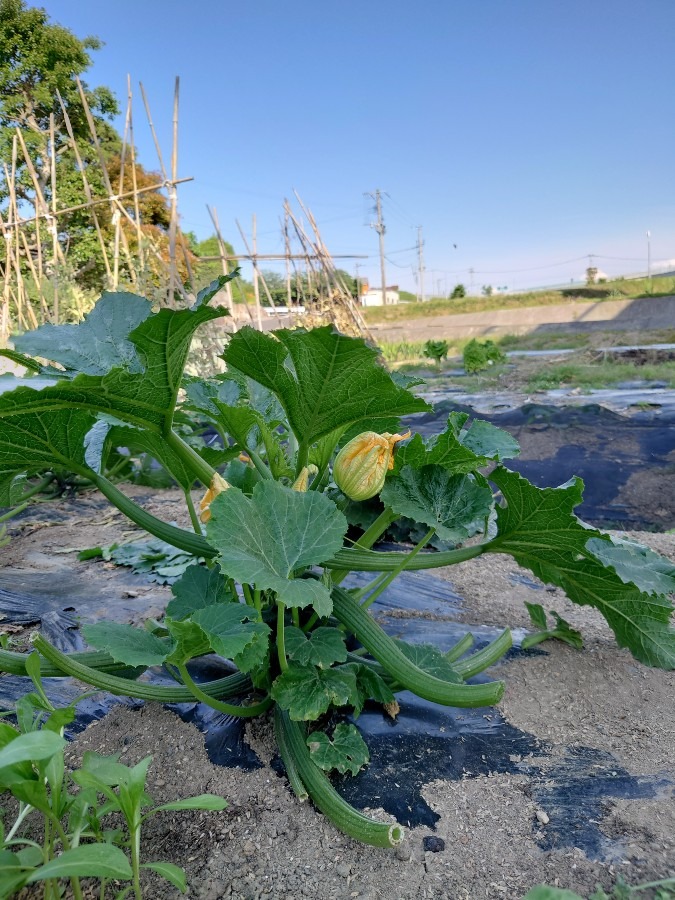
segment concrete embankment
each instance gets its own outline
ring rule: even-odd
[[[430,339],[480,337],[497,337],[507,334],[525,334],[537,331],[566,331],[575,332],[613,330],[622,331],[637,331],[675,328],[675,296],[588,302],[572,302],[549,306],[494,310],[450,315],[427,316],[392,322],[368,324],[377,341],[425,341]]]

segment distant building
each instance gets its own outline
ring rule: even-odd
[[[361,282],[360,287],[360,301],[362,306],[371,306],[394,305],[400,303],[399,285],[387,286],[385,290],[385,296],[383,304],[382,288],[369,287],[368,282]]]

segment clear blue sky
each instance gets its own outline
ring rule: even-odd
[[[242,251],[235,218],[250,232],[251,213],[258,214],[259,252],[283,251],[278,222],[284,199],[295,188],[314,213],[331,252],[368,254],[360,273],[379,285],[378,244],[364,191],[383,190],[388,281],[414,291],[416,225],[424,226],[427,292],[473,278],[475,283],[520,287],[579,279],[592,252],[600,269],[610,274],[646,269],[648,229],[653,261],[675,258],[675,48],[675,0],[399,0],[258,0],[254,2],[151,0],[40,0],[52,19],[81,35],[96,34],[106,42],[86,77],[90,84],[107,84],[124,100],[127,73],[145,85],[166,157],[170,152],[173,79],[181,77],[179,175],[196,177],[178,190],[183,227],[205,238],[212,232],[205,204],[216,205],[225,236]],[[138,96],[135,106],[136,141],[143,164],[156,169],[156,158]]]

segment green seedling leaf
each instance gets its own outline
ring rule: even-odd
[[[507,506],[497,508],[497,537],[484,546],[486,551],[508,553],[521,565],[529,569],[543,581],[561,587],[573,602],[598,608],[614,632],[620,646],[626,647],[643,663],[665,669],[675,669],[675,630],[670,625],[673,608],[666,596],[645,593],[633,584],[624,582],[613,569],[603,565],[586,548],[590,538],[603,538],[601,533],[581,523],[573,513],[573,508],[581,502],[583,482],[577,478],[558,488],[537,488],[519,475],[500,467],[489,476],[502,491]]]
[[[160,805],[152,810],[151,814],[166,810],[192,810],[196,809],[214,811],[221,811],[229,806],[223,797],[211,794],[200,795]]]
[[[328,668],[335,662],[343,662],[348,658],[343,634],[338,628],[322,626],[307,635],[299,628],[291,627],[285,627],[285,644],[288,657],[299,665],[304,666],[317,666],[321,668]]]
[[[435,646],[427,644],[412,644],[396,639],[397,646],[411,662],[423,671],[446,682],[460,684],[463,680],[443,654]]]
[[[182,893],[186,893],[187,887],[185,873],[179,866],[165,861],[157,861],[159,862],[145,863],[140,864],[140,868],[152,870],[168,881]]]
[[[577,649],[583,649],[583,639],[581,633],[570,625],[567,621],[554,611],[550,611],[557,624],[552,628],[547,627],[546,615],[541,604],[532,604],[525,601],[532,623],[540,629],[537,633],[526,635],[521,644],[521,649],[528,649],[548,639],[557,639],[564,642]]]
[[[192,615],[192,619],[204,632],[212,649],[226,659],[231,659],[241,653],[257,638],[266,638],[271,631],[265,623],[245,621],[251,615],[255,615],[255,611],[242,604],[236,603],[222,603],[199,610]]]
[[[50,731],[37,731],[26,734],[21,734],[0,749],[0,778],[2,778],[2,770],[24,762],[45,760],[62,750],[66,742],[60,735]]]
[[[340,335],[329,326],[306,332],[302,329],[276,331],[274,337],[247,327],[233,335],[223,355],[226,362],[270,390],[277,396],[287,415],[289,423],[298,440],[308,446],[335,429],[368,419],[387,418],[428,410],[427,403],[396,385],[384,368],[378,362],[378,352],[368,347],[363,340]]]
[[[92,877],[125,880],[132,878],[132,871],[128,859],[121,849],[112,845],[103,843],[93,843],[81,845],[63,852],[57,857],[44,864],[29,876],[26,883],[33,883],[50,879],[77,877]]]
[[[659,593],[668,594],[675,593],[675,564],[660,556],[649,548],[637,543],[607,535],[600,538],[590,538],[585,547],[598,561],[614,570],[624,583],[632,583],[647,593]]]
[[[114,787],[127,782],[130,768],[119,762],[119,754],[105,755],[92,751],[86,751],[83,756],[82,767],[73,775],[79,775],[82,771],[93,777],[99,783],[110,787]]]
[[[22,859],[20,853],[13,853],[8,850],[0,850],[0,900],[8,900],[26,884],[27,879],[30,874],[30,867]]]
[[[165,614],[175,620],[179,620],[188,616],[194,611],[220,603],[233,602],[238,602],[238,598],[232,592],[218,565],[210,569],[200,565],[190,565],[179,579],[172,585],[171,590],[174,597],[167,606]]]
[[[356,677],[355,673],[347,667],[320,669],[313,666],[301,666],[291,663],[285,672],[278,676],[271,689],[271,695],[281,708],[288,710],[291,719],[296,721],[315,720],[331,706],[339,707],[352,704],[357,700]]]
[[[40,357],[58,363],[70,374],[106,375],[113,367],[121,367],[137,373],[143,370],[135,345],[128,339],[129,334],[152,314],[150,301],[131,293],[123,292],[113,293],[105,291],[92,310],[76,325],[44,325],[15,339],[16,348],[29,356]]]
[[[398,476],[387,480],[380,496],[384,504],[398,514],[435,528],[439,538],[459,544],[482,529],[492,506],[492,493],[489,488],[481,487],[467,475],[452,475],[444,468],[438,465],[427,465],[418,470],[406,465]]]
[[[110,622],[105,622],[98,624],[89,624],[82,626],[82,632],[87,643],[98,650],[107,651],[116,661],[132,666],[148,666],[161,665],[171,650],[170,642],[154,635],[142,628]]]
[[[323,731],[314,731],[307,737],[306,741],[312,760],[321,768],[326,771],[336,770],[342,774],[349,772],[354,776],[369,762],[369,753],[368,748],[357,728],[351,724],[340,724],[335,727],[332,740]]]
[[[219,551],[218,558],[223,572],[240,582],[253,584],[259,589],[273,589],[283,603],[291,607],[304,607],[312,605],[320,616],[328,616],[333,608],[329,590],[318,581],[293,578],[294,570],[328,560],[341,546],[347,526],[346,519],[325,495],[314,492],[297,492],[270,480],[256,484],[251,499],[235,488],[226,489],[211,504],[211,519],[208,524],[208,540]]]

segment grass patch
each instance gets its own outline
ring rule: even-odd
[[[545,350],[568,349],[582,349],[588,347],[591,342],[591,334],[578,332],[537,332],[520,335],[505,335],[496,341],[502,350],[506,352],[513,350]]]
[[[675,278],[654,278],[650,281],[646,279],[620,279],[590,286],[581,286],[567,289],[535,291],[516,294],[486,296],[471,296],[452,300],[445,298],[434,298],[425,302],[409,302],[387,307],[366,307],[361,312],[368,323],[389,322],[433,316],[526,307],[555,305],[572,302],[584,302],[675,295]]]
[[[577,387],[591,389],[599,389],[613,386],[626,381],[664,381],[670,387],[675,387],[675,361],[637,367],[629,362],[618,362],[605,361],[596,363],[571,362],[550,366],[532,374],[527,380],[528,390],[547,390],[563,387]]]

